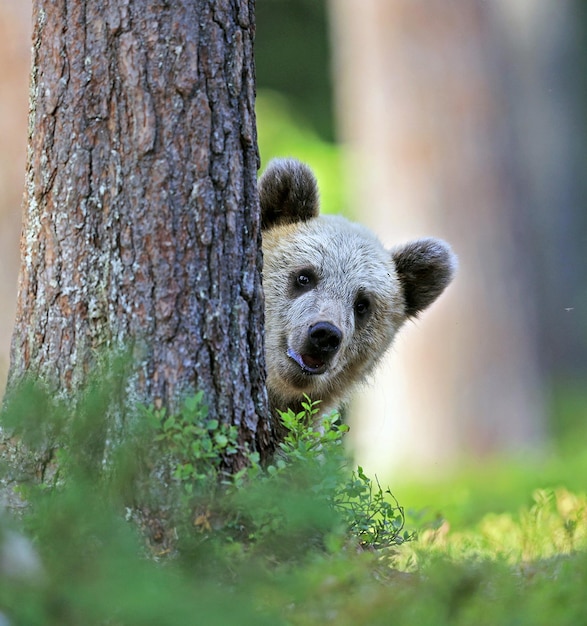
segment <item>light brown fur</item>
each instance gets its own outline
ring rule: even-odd
[[[436,239],[419,240],[388,251],[370,230],[339,216],[319,216],[315,177],[307,166],[292,160],[274,160],[270,164],[259,183],[263,219],[264,287],[266,302],[266,354],[269,398],[272,411],[299,408],[304,394],[321,401],[321,412],[325,413],[337,408],[347,401],[354,387],[368,376],[390,345],[402,324],[432,303],[452,279],[456,260],[448,244]]]

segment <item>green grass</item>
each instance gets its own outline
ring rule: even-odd
[[[395,485],[396,495],[408,509],[426,510],[429,516],[438,515],[448,518],[454,528],[460,529],[472,526],[489,513],[515,513],[532,505],[534,491],[538,489],[556,490],[562,487],[577,494],[587,493],[587,390],[577,385],[560,387],[554,395],[551,410],[551,437],[542,452],[529,453],[490,458],[477,462],[462,463],[456,471],[438,479]]]
[[[449,519],[455,528],[467,528],[476,523],[487,513],[513,513],[532,504],[532,494],[537,488],[554,490],[562,486],[578,494],[587,490],[587,445],[585,450],[563,455],[553,452],[540,457],[489,459],[482,465],[469,464],[440,479],[428,482],[413,482],[396,486],[396,495],[409,509],[426,510],[429,516],[438,515]]]

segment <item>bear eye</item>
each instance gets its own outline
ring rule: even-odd
[[[310,286],[311,282],[311,279],[309,275],[305,273],[300,273],[297,277],[297,285],[303,288]]]
[[[314,272],[311,268],[304,268],[293,272],[291,286],[292,284],[292,295],[296,295],[311,290],[316,286],[317,282],[316,274]]]
[[[355,312],[358,317],[363,317],[369,312],[370,306],[370,302],[368,298],[364,297],[359,297],[356,301],[354,306]]]

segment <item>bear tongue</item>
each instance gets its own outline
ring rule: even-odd
[[[312,369],[316,369],[320,368],[324,365],[324,361],[318,358],[308,354],[302,354],[301,359],[306,367]]]
[[[286,354],[292,359],[307,373],[320,373],[319,370],[324,367],[324,361],[318,358],[308,354],[301,355],[289,347]]]

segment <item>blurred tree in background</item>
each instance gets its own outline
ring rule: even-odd
[[[21,205],[24,185],[25,158],[27,134],[28,90],[30,63],[31,7],[28,1],[4,0],[0,5],[0,395],[4,389],[8,368],[8,355],[16,305],[16,288],[19,258],[18,254],[21,218]]]
[[[381,429],[380,415],[385,415],[389,433],[382,455],[390,454],[396,463],[414,462],[426,466],[447,463],[460,455],[529,448],[540,443],[544,433],[543,386],[538,358],[535,316],[537,299],[526,265],[532,253],[528,236],[516,228],[516,214],[528,199],[520,185],[524,173],[511,154],[518,149],[503,85],[503,68],[512,63],[501,42],[503,31],[496,22],[499,13],[493,5],[431,2],[425,8],[405,0],[372,0],[359,7],[351,0],[332,3],[335,27],[341,132],[351,148],[350,169],[358,173],[355,182],[355,203],[362,216],[389,244],[430,234],[450,240],[461,260],[456,283],[418,327],[406,330],[372,390],[367,390],[357,409],[357,420],[368,421]]]

